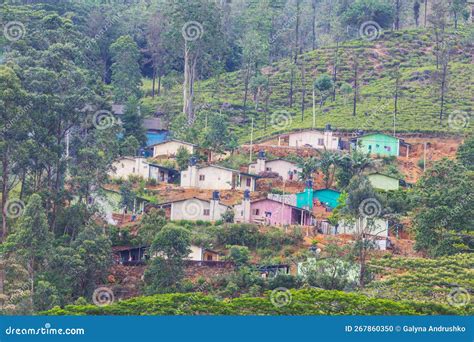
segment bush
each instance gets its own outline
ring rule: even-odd
[[[295,276],[288,274],[278,274],[273,278],[269,280],[268,287],[269,289],[273,289],[281,287],[289,289],[295,289],[300,288],[303,284],[303,282],[301,278],[297,276]]]
[[[218,300],[217,298],[199,293],[184,293],[160,294],[146,297],[136,297],[131,299],[120,301],[108,306],[82,305],[68,305],[63,309],[57,307],[39,314],[48,315],[200,315],[204,314],[215,315],[348,315],[468,315],[474,313],[474,309],[472,305],[465,309],[450,307],[444,305],[420,302],[406,301],[397,302],[385,299],[371,298],[361,294],[311,289],[304,289],[300,290],[290,290],[293,299],[287,306],[275,307],[271,302],[269,296],[263,297],[242,297],[229,300]]]

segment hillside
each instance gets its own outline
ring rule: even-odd
[[[312,126],[312,83],[320,75],[326,73],[332,77],[336,51],[338,51],[336,101],[329,97],[320,109],[317,95],[316,128],[323,128],[327,123],[339,130],[372,130],[393,131],[393,122],[395,81],[394,72],[396,65],[400,64],[400,81],[396,132],[442,132],[457,133],[473,129],[468,125],[474,106],[474,58],[474,49],[471,26],[449,33],[453,48],[449,62],[445,113],[441,125],[439,121],[440,105],[439,101],[440,83],[437,77],[434,34],[430,31],[419,29],[384,33],[375,41],[356,40],[341,44],[337,50],[335,46],[315,50],[299,56],[298,67],[294,67],[293,61],[285,59],[260,70],[267,77],[270,87],[267,112],[264,91],[260,96],[258,110],[255,110],[254,94],[249,90],[246,114],[243,110],[244,88],[244,71],[223,74],[218,77],[199,82],[196,86],[196,106],[198,110],[198,120],[205,120],[202,109],[219,110],[228,115],[241,142],[248,141],[250,136],[251,118],[255,120],[254,138],[258,139],[278,133]],[[177,85],[160,97],[143,99],[145,104],[158,105],[158,109],[171,117],[171,128],[176,127],[181,109],[182,97],[181,86]],[[357,115],[353,117],[353,94],[343,95],[339,89],[341,84],[347,83],[353,87],[355,55],[358,61],[359,98],[357,106]],[[293,106],[289,106],[290,81],[292,67],[294,71],[293,92]],[[177,136],[186,137],[186,130],[174,130]],[[145,82],[144,88],[149,94],[150,82]],[[303,85],[306,92],[304,103],[302,96]],[[450,114],[453,120],[450,126],[448,121]],[[302,118],[302,102],[305,106]]]

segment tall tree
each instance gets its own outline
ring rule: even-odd
[[[472,185],[473,177],[460,162],[445,159],[434,164],[432,168],[428,170],[418,182],[416,190],[418,207],[414,221],[416,236],[415,248],[426,252],[432,256],[448,255],[460,252],[472,252],[474,247],[474,191]]]
[[[223,37],[221,28],[222,22],[221,23],[222,14],[221,9],[213,2],[209,2],[205,0],[188,1],[184,0],[177,0],[167,5],[164,9],[164,15],[170,18],[171,24],[171,28],[168,38],[172,43],[168,46],[173,46],[181,51],[175,51],[183,59],[184,69],[183,96],[183,112],[187,119],[189,125],[195,122],[195,108],[194,104],[195,90],[195,83],[199,77],[199,71],[208,70],[217,63],[222,63],[223,58]]]
[[[141,98],[141,76],[139,60],[141,56],[137,45],[131,36],[120,36],[110,47],[113,58],[112,73],[112,84],[115,97],[115,100],[120,103],[126,102],[130,97],[134,96],[137,98]]]
[[[140,104],[138,100],[133,96],[128,99],[122,121],[123,121],[124,134],[126,138],[131,136],[135,137],[141,146],[145,146],[147,141],[145,130],[143,124],[143,118],[141,113]]]
[[[36,273],[44,269],[44,262],[49,258],[53,236],[49,229],[46,213],[40,196],[34,193],[30,198],[16,230],[8,238],[7,244],[10,248],[10,252],[14,252],[26,266],[30,280],[30,290],[32,295],[34,295],[34,287],[36,280]]]
[[[14,184],[11,177],[13,168],[18,160],[17,157],[22,145],[25,145],[29,125],[27,113],[29,107],[27,94],[14,70],[6,66],[0,66],[0,82],[5,90],[0,92],[0,144],[1,166],[0,173],[2,177],[0,182],[1,186],[1,200],[2,228],[0,241],[2,241],[7,237],[8,231],[8,209],[6,206],[9,200],[9,194]]]

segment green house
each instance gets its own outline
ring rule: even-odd
[[[382,190],[386,191],[393,190],[398,190],[399,188],[399,179],[386,175],[378,173],[374,173],[367,176],[373,188]]]
[[[327,205],[331,208],[335,208],[338,204],[338,199],[340,196],[342,194],[338,191],[330,189],[322,189],[314,191],[314,197],[318,199],[321,203],[323,203]]]
[[[384,156],[398,156],[400,149],[400,140],[393,136],[381,133],[373,133],[365,135],[356,138],[356,148],[365,153],[372,154],[378,154]]]

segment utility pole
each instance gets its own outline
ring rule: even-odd
[[[316,114],[315,97],[315,92],[314,83],[313,86],[313,91],[312,95],[313,105],[313,110],[312,125],[312,129],[315,129],[316,119]]]
[[[426,170],[426,152],[427,144],[428,143],[424,142],[424,146],[423,161],[423,172],[427,171]]]
[[[251,164],[252,160],[253,144],[253,137],[254,123],[254,119],[252,116],[251,123],[251,131],[250,146],[249,161]]]

